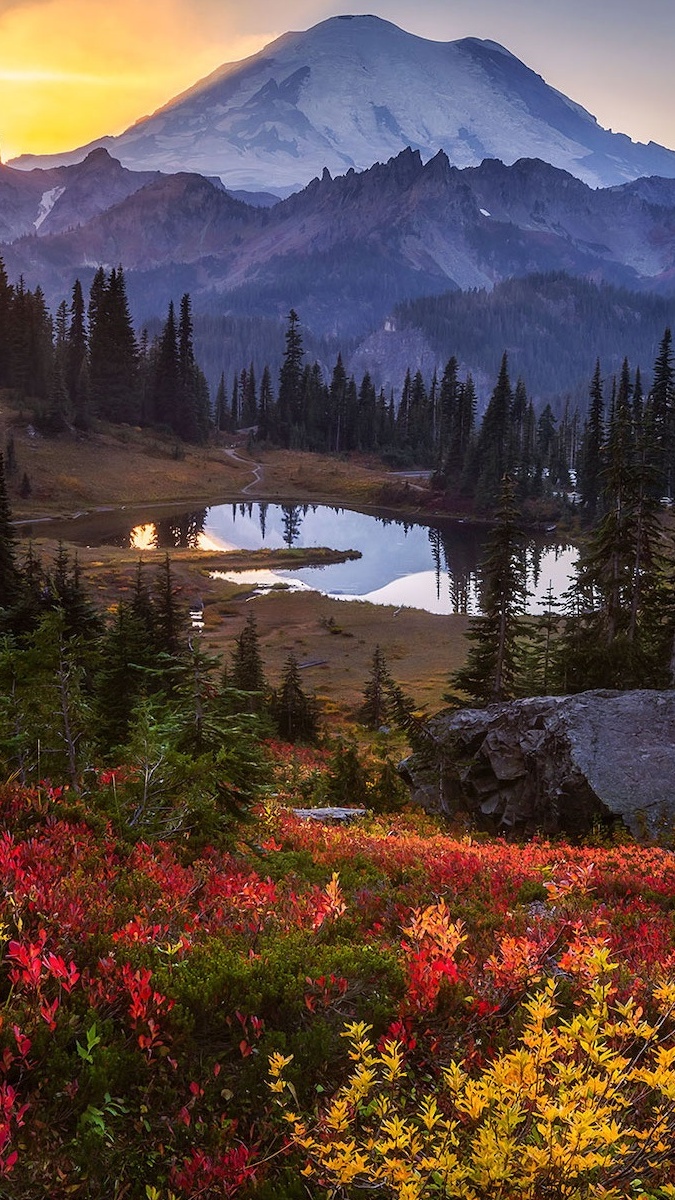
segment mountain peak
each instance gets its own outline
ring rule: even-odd
[[[273,191],[282,196],[301,188],[327,168],[333,177],[389,160],[408,147],[425,162],[443,150],[455,167],[477,166],[488,157],[510,164],[521,158],[539,158],[570,172],[593,187],[616,185],[647,174],[675,177],[675,152],[651,143],[647,147],[600,127],[590,112],[552,87],[499,42],[471,37],[449,42],[432,41],[409,33],[375,14],[347,14],[330,17],[307,30],[286,33],[243,62],[226,64],[118,137],[101,139],[84,150],[106,146],[126,167],[167,171],[186,170],[219,177],[228,188]],[[49,160],[50,164],[78,161],[78,151]],[[24,168],[42,163],[25,157],[13,164]]]

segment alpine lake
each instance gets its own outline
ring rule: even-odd
[[[113,546],[134,550],[187,550],[223,554],[223,563],[213,576],[248,585],[256,592],[282,588],[315,591],[335,599],[418,609],[437,614],[475,614],[480,612],[479,570],[489,536],[489,526],[449,518],[421,522],[324,505],[235,502],[186,511],[185,506],[137,509],[125,508],[87,513],[64,520],[23,522],[19,532],[24,539],[47,536],[81,547]],[[528,589],[527,612],[534,614],[545,611],[547,595],[559,599],[567,588],[578,553],[574,547],[556,540],[555,529],[529,534],[523,544]],[[358,556],[333,564],[288,570],[228,571],[227,552],[234,550],[282,549],[319,547],[358,552]]]

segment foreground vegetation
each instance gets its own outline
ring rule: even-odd
[[[352,828],[329,828],[296,819],[286,806],[330,791],[331,768],[322,755],[274,746],[267,751],[276,764],[269,795],[246,823],[210,843],[197,836],[148,841],[133,836],[134,782],[124,770],[101,772],[86,804],[66,788],[4,786],[0,795],[2,898],[0,1160],[2,1195],[18,1200],[49,1196],[262,1198],[355,1197],[366,1187],[386,1197],[605,1197],[668,1196],[675,1163],[672,1036],[675,885],[670,852],[633,846],[579,847],[534,842],[524,847],[443,834],[419,816],[374,817]],[[368,803],[368,788],[352,799]]]

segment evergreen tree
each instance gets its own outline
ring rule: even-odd
[[[20,578],[16,558],[16,538],[13,527],[11,511],[7,491],[3,456],[0,452],[0,609],[3,625],[7,622],[9,611],[17,600],[20,588]]]
[[[97,272],[92,285],[89,308],[89,380],[91,400],[95,410],[105,419],[114,422],[136,422],[138,415],[138,349],[129,311],[124,275],[121,267],[111,271],[107,280]]]
[[[150,674],[154,665],[154,657],[146,626],[131,604],[120,603],[113,622],[101,638],[93,691],[94,702],[96,741],[104,755],[110,754],[126,744],[130,738],[132,715],[141,700],[150,689]]]
[[[390,705],[389,692],[392,682],[383,652],[378,644],[373,654],[371,674],[364,690],[364,701],[359,711],[359,720],[370,729],[378,729],[388,721]]]
[[[504,352],[497,381],[484,415],[477,441],[476,453],[477,471],[475,494],[476,503],[483,508],[490,508],[497,501],[504,476],[512,467],[511,413],[513,397],[508,370],[508,357]]]
[[[249,612],[245,625],[236,641],[230,669],[227,678],[227,686],[247,695],[243,711],[262,712],[266,703],[267,686],[260,649],[258,631],[254,614]]]
[[[167,316],[158,345],[156,357],[152,390],[152,409],[154,421],[170,428],[177,435],[181,424],[181,374],[178,345],[178,338],[173,301],[170,301]]]
[[[230,425],[224,371],[221,374],[215,398],[214,419],[214,424],[216,431],[221,432],[228,430]]]
[[[273,434],[286,446],[291,444],[292,430],[301,424],[303,362],[304,356],[302,337],[299,328],[299,319],[295,310],[291,308],[288,319],[288,326],[285,337],[286,346],[279,377],[279,385],[276,409],[276,428]]]
[[[65,377],[66,387],[73,415],[74,424],[80,429],[87,429],[90,420],[88,408],[89,393],[87,356],[88,350],[85,320],[85,306],[81,283],[77,278],[73,286],[70,310],[70,323],[67,336]]]
[[[176,394],[174,418],[172,426],[178,436],[189,442],[205,442],[208,436],[210,425],[210,400],[206,380],[195,359],[193,339],[193,326],[191,300],[189,293],[185,293],[181,299],[177,338],[178,377],[176,387]]]
[[[652,437],[649,456],[654,469],[654,490],[657,495],[672,497],[675,484],[675,367],[673,363],[672,334],[668,327],[664,333],[654,365],[652,387],[649,394],[648,407]]]
[[[649,414],[636,422],[633,388],[626,360],[611,407],[607,436],[605,467],[601,475],[600,516],[581,551],[568,598],[568,618],[565,633],[560,642],[559,669],[561,687],[570,692],[602,687],[623,688],[668,686],[670,682],[672,639],[675,622],[672,589],[667,579],[672,570],[672,553],[666,558],[654,490],[654,463],[650,456]]]
[[[14,291],[9,283],[4,262],[0,256],[0,388],[5,388],[11,385],[13,374],[13,346],[12,331],[13,325]]]
[[[259,397],[258,420],[258,431],[257,435],[259,440],[266,441],[270,433],[270,423],[272,419],[274,404],[274,400],[271,381],[271,375],[268,366],[265,365],[262,376]]]
[[[367,371],[363,377],[358,393],[357,406],[357,417],[355,435],[355,448],[362,452],[371,452],[377,450],[378,446],[377,417],[377,395],[370,375]]]
[[[177,602],[181,589],[174,584],[170,558],[167,552],[162,566],[156,575],[152,592],[153,626],[157,651],[172,656],[178,655],[183,647],[186,622],[186,615]]]
[[[272,711],[279,736],[284,740],[290,742],[312,742],[316,740],[319,731],[318,710],[315,699],[305,694],[301,686],[297,661],[292,653],[287,658],[280,686],[273,698]]]
[[[452,676],[452,686],[481,706],[513,698],[517,691],[519,668],[519,644],[525,632],[523,620],[526,598],[526,576],[522,538],[513,480],[506,475],[502,482],[496,517],[496,524],[489,539],[485,558],[481,568],[481,593],[482,615],[471,619],[468,637],[471,644],[465,665]],[[446,697],[451,700],[458,699],[454,693]]]
[[[245,378],[242,394],[241,423],[244,428],[250,428],[256,424],[258,417],[258,406],[254,365],[252,361]]]
[[[578,489],[583,505],[591,517],[596,513],[601,491],[601,474],[603,465],[604,421],[603,383],[601,377],[599,360],[597,360],[590,388],[590,405],[582,439],[578,475]]]
[[[333,431],[329,448],[336,453],[342,452],[346,447],[346,435],[345,428],[347,416],[347,376],[344,367],[341,354],[338,354],[329,389],[329,408],[331,424]]]

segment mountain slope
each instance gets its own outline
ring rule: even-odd
[[[451,293],[409,301],[395,311],[386,331],[379,331],[364,342],[353,360],[355,368],[378,373],[379,362],[389,365],[398,354],[398,343],[407,348],[416,344],[429,370],[454,355],[476,375],[483,393],[493,385],[503,352],[507,350],[512,378],[523,377],[531,394],[539,398],[569,394],[585,402],[596,356],[600,358],[602,375],[619,374],[625,355],[633,367],[640,364],[647,383],[664,328],[675,325],[675,295],[668,298],[625,291],[605,284],[599,285],[559,273],[511,279],[497,285],[491,292]],[[418,360],[408,352],[408,363],[414,369]]]
[[[595,191],[567,173],[535,160],[521,160],[509,167],[489,159],[478,168],[454,169],[442,152],[424,165],[418,152],[406,150],[386,164],[332,179],[329,173],[271,209],[253,208],[232,198],[218,185],[197,175],[159,176],[74,229],[19,239],[2,250],[11,277],[23,274],[30,287],[40,282],[52,304],[67,294],[76,274],[85,280],[96,265],[124,265],[136,311],[145,317],[164,311],[169,297],[187,289],[200,309],[278,316],[294,305],[317,331],[356,336],[378,325],[399,301],[454,289],[491,288],[506,278],[553,270],[641,290],[675,293],[675,184],[656,179]]]
[[[36,234],[42,237],[80,226],[129,196],[157,177],[158,172],[134,172],[125,168],[101,147],[90,152],[84,160],[73,165],[23,171],[0,165],[0,242],[10,242],[19,237]]]
[[[643,145],[602,128],[587,111],[551,87],[510,52],[493,42],[471,38],[445,43],[419,38],[376,16],[342,16],[328,19],[304,32],[287,33],[250,59],[224,66],[116,138],[102,138],[89,146],[104,146],[134,169],[185,170],[220,176],[229,188],[297,190],[327,167],[333,174],[364,169],[411,146],[427,160],[443,148],[454,166],[476,166],[485,158],[498,158],[509,164],[522,157],[540,158],[579,177],[592,186],[608,186],[646,175],[675,176],[675,153],[653,143]],[[83,149],[47,158],[21,157],[12,164],[21,168],[75,162]]]

